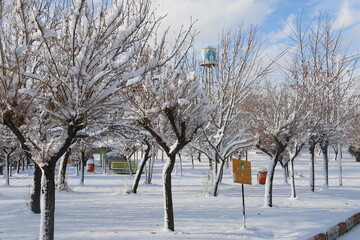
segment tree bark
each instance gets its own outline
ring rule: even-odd
[[[145,150],[145,154],[144,154],[142,159],[139,165],[133,181],[132,187],[130,191],[130,193],[134,193],[135,194],[137,193],[137,189],[141,178],[141,176],[146,165],[148,158],[149,160],[150,155],[150,151],[151,149],[150,144],[147,144],[147,148]]]
[[[80,174],[81,172],[80,177],[80,185],[84,185],[84,179],[85,169],[86,161],[85,152],[83,151],[81,153],[80,167],[81,166]]]
[[[63,158],[61,159],[60,164],[60,169],[58,178],[57,187],[59,190],[63,190],[67,189],[66,176],[67,163],[69,158],[71,154],[71,150],[69,149],[65,154]]]
[[[271,207],[273,206],[272,201],[273,182],[274,175],[275,171],[275,168],[277,164],[277,160],[276,159],[272,159],[269,165],[266,179],[265,190],[265,199],[264,206]]]
[[[16,172],[18,175],[20,171],[20,167],[21,159],[18,159],[17,161]]]
[[[327,187],[329,186],[328,173],[328,145],[329,147],[328,143],[324,142],[325,143],[321,143],[320,145],[323,156],[324,170],[324,186]]]
[[[311,158],[310,159],[310,179],[309,177],[310,183],[310,189],[313,193],[315,189],[315,144],[311,144],[310,142],[309,150]]]
[[[78,176],[79,172],[79,165],[80,161],[77,160],[73,163],[75,163],[75,176]]]
[[[342,157],[340,153],[341,153],[341,147],[339,144],[338,147],[334,147],[335,155],[335,161],[339,162],[338,163],[339,171],[339,186],[342,186],[342,171],[343,173],[342,164]]]
[[[23,157],[22,160],[22,171],[26,170],[25,169],[25,165],[26,161],[25,162],[25,157]]]
[[[338,156],[337,154],[338,158],[339,172],[339,186],[342,186],[343,184],[343,172],[342,161],[342,157],[340,153]]]
[[[128,168],[129,174],[131,177],[133,175],[130,161],[131,160],[131,156],[133,153],[127,158],[126,159],[127,164]]]
[[[147,184],[151,184],[152,180],[153,170],[155,159],[152,157],[149,158],[150,161],[148,161],[148,170],[146,172],[146,178],[145,183]]]
[[[181,155],[179,152],[178,157],[179,155],[180,170],[180,175],[183,176],[182,160]]]
[[[217,195],[218,197],[218,188],[219,184],[221,181],[223,173],[223,169],[225,164],[225,161],[221,160],[220,163],[217,174],[216,175],[215,174],[216,178],[213,185],[212,195],[216,197]]]
[[[294,159],[292,156],[290,160],[291,168],[291,198],[296,198],[296,194],[295,179],[294,161]]]
[[[169,230],[174,231],[174,214],[173,210],[172,191],[172,187],[171,174],[173,170],[175,164],[176,156],[176,152],[175,154],[169,155],[169,159],[166,162],[163,169],[163,175],[164,195],[164,229],[168,229]]]
[[[285,164],[283,168],[284,172],[283,170],[284,176],[284,184],[288,184],[288,179],[289,173],[288,164],[286,164],[286,166]]]
[[[10,158],[10,154],[6,153],[5,156],[5,172],[4,170],[5,176],[5,185],[8,185],[9,187],[10,183],[10,170],[11,172],[10,168],[11,170]]]
[[[36,164],[35,164],[33,176],[33,182],[31,194],[30,199],[30,210],[34,213],[38,214],[41,212],[40,205],[41,186],[41,182],[42,172],[40,167]]]
[[[191,156],[191,159],[192,169],[194,169],[194,161],[193,154],[189,155]]]
[[[55,173],[55,164],[48,162],[48,165],[41,167],[42,172],[41,185],[41,216],[40,229],[39,240],[54,240],[54,224],[55,202],[55,183],[54,179]]]

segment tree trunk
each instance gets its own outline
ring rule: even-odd
[[[288,180],[289,174],[288,164],[286,164],[286,166],[285,164],[283,168],[284,172],[283,170],[284,176],[284,184],[288,184]]]
[[[223,169],[225,164],[225,161],[221,160],[220,163],[219,167],[218,172],[215,176],[216,176],[216,178],[213,185],[212,195],[216,197],[218,194],[218,188],[219,184],[221,181],[223,173]]]
[[[5,156],[5,169],[4,173],[5,177],[5,185],[10,185],[10,180],[9,182],[10,176],[10,157],[8,153],[6,153]]]
[[[311,154],[310,163],[310,189],[313,193],[315,189],[315,144],[310,144],[309,148],[310,156]]]
[[[49,163],[41,168],[42,172],[41,185],[41,214],[40,229],[39,240],[54,240],[54,224],[55,202],[55,183],[54,179],[55,173],[55,164]]]
[[[343,173],[342,166],[342,157],[340,153],[341,153],[341,147],[339,144],[338,147],[334,147],[335,155],[335,161],[339,162],[338,163],[339,169],[339,186],[342,186],[342,171]]]
[[[176,154],[173,154],[168,156],[169,158],[166,162],[164,166],[162,176],[163,174],[164,195],[164,229],[174,231],[174,215],[173,208],[172,193],[172,189],[171,174],[173,170],[175,163],[176,158]]]
[[[73,163],[75,163],[75,176],[78,176],[79,172],[79,164],[80,162],[81,161],[77,160]]]
[[[342,186],[343,184],[343,179],[342,175],[343,171],[342,166],[342,159],[341,155],[338,155],[339,172],[339,186]]]
[[[29,166],[31,169],[30,163],[31,165],[31,159],[28,157],[26,157],[26,169],[29,169]]]
[[[133,175],[130,161],[131,155],[127,158],[126,159],[127,164],[128,168],[129,174],[131,177]]]
[[[320,145],[323,156],[324,166],[324,186],[327,187],[329,186],[328,173],[328,143],[324,142],[325,143],[321,143]]]
[[[20,166],[21,160],[20,157],[17,161],[16,173],[19,174],[20,170]]]
[[[30,199],[30,210],[34,213],[38,214],[41,212],[40,205],[41,184],[42,172],[40,168],[37,164],[35,164],[33,176],[33,182],[31,194]]]
[[[24,173],[25,169],[25,165],[26,161],[24,160],[27,158],[23,157],[22,160],[22,170]]]
[[[180,175],[183,176],[182,160],[181,155],[179,152],[178,157],[179,155],[180,170]]]
[[[296,198],[296,194],[295,181],[295,177],[294,162],[294,157],[292,157],[290,158],[291,170],[291,198],[294,199]]]
[[[272,207],[273,206],[272,201],[272,197],[273,181],[275,170],[276,164],[277,166],[277,161],[276,159],[272,159],[269,165],[266,179],[265,188],[265,197],[264,206],[268,207]]]
[[[209,170],[212,171],[213,171],[214,167],[213,168],[213,163],[212,159],[208,158],[209,162]]]
[[[67,163],[69,158],[71,154],[71,150],[69,149],[65,154],[61,160],[60,163],[60,168],[58,178],[57,187],[59,190],[63,190],[67,189],[66,176]]]
[[[190,155],[191,157],[192,169],[194,169],[194,161],[193,154]]]
[[[11,164],[10,159],[9,157],[9,164],[8,162],[9,169],[8,173],[9,175],[7,176],[12,177],[13,164]]]
[[[151,184],[152,180],[153,170],[155,159],[153,157],[149,157],[150,161],[148,161],[148,169],[146,173],[146,178],[145,183],[147,184]]]
[[[132,187],[130,191],[130,193],[134,193],[135,194],[137,193],[137,189],[141,178],[141,176],[146,165],[148,158],[149,160],[150,154],[151,149],[150,144],[147,144],[147,147],[144,154],[142,159],[139,165],[133,181]]]
[[[81,165],[80,176],[80,185],[84,185],[84,179],[85,169],[86,161],[85,152],[82,151],[81,154],[80,167]]]
[[[218,173],[218,163],[219,159],[217,154],[215,154],[214,169],[214,175],[216,176]]]

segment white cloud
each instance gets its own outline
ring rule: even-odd
[[[197,40],[197,47],[201,48],[209,45],[213,45],[217,43],[218,37],[222,30],[223,29],[227,29],[234,28],[243,23],[247,25],[249,24],[260,25],[265,21],[266,17],[274,11],[276,4],[280,0],[225,0],[221,1],[217,0],[182,0],[178,1],[170,0],[154,0],[154,4],[157,9],[157,13],[161,15],[168,14],[163,24],[166,26],[170,26],[175,30],[179,29],[182,25],[187,26],[190,22],[190,16],[194,20],[198,20],[195,27],[200,31]]]
[[[340,8],[336,15],[336,18],[334,23],[336,28],[340,29],[340,28],[344,27],[345,28],[350,26],[360,21],[360,9],[356,9],[354,2],[348,0],[344,0]]]

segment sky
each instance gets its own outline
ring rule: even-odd
[[[334,26],[337,28],[343,28],[343,41],[347,44],[351,43],[350,52],[360,52],[360,39],[358,39],[360,31],[360,0],[181,0],[177,1],[173,0],[153,0],[153,3],[157,10],[158,15],[168,15],[163,22],[163,26],[170,26],[175,31],[179,29],[182,25],[187,26],[193,20],[197,20],[195,27],[200,32],[197,38],[195,45],[196,49],[200,49],[209,46],[216,47],[218,40],[219,34],[223,30],[233,29],[242,24],[248,25],[252,24],[260,27],[261,35],[267,40],[266,44],[273,45],[281,41],[284,36],[283,32],[287,30],[288,22],[293,24],[300,12],[305,20],[310,20],[319,12],[325,12],[334,19]]]

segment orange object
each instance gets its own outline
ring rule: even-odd
[[[258,183],[261,184],[265,184],[266,182],[267,172],[259,172],[257,173]]]
[[[88,164],[87,167],[87,172],[94,172],[94,164]]]
[[[252,184],[251,179],[251,162],[247,161],[239,160],[241,159],[234,159],[236,158],[232,159],[232,168],[234,175],[234,182],[237,183],[247,184],[251,185]]]

